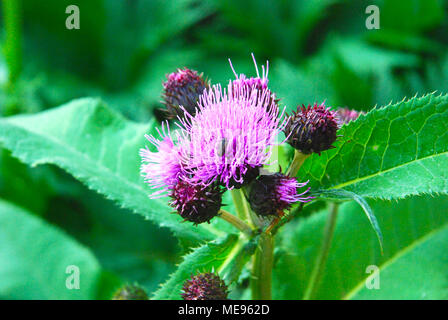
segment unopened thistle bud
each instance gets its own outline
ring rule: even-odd
[[[203,79],[203,75],[196,73],[198,72],[187,68],[183,69],[178,69],[177,71],[167,75],[167,81],[163,83],[164,90],[163,95],[163,103],[165,104],[168,117],[174,119],[178,117],[176,116],[184,117],[184,109],[191,115],[195,114],[199,97],[204,91],[204,89],[208,88],[208,83]]]
[[[171,194],[172,201],[170,203],[172,207],[176,209],[179,215],[186,220],[192,222],[196,225],[201,223],[208,222],[219,213],[222,203],[222,194],[223,192],[219,186],[213,185],[205,187],[197,185],[193,185],[181,180],[174,187]]]
[[[299,183],[296,178],[286,176],[281,173],[276,173],[271,175],[262,175],[251,183],[249,194],[249,202],[252,210],[257,214],[263,216],[267,216],[271,215],[278,216],[283,216],[283,211],[289,209],[293,203],[300,201],[301,202],[307,202],[314,198],[312,197],[303,197],[309,190],[309,188],[302,193],[298,193],[298,189],[306,186],[307,182],[303,183]]]
[[[219,276],[213,273],[200,273],[192,277],[184,283],[183,288],[181,295],[184,300],[227,300],[228,288],[223,280],[221,280]]]
[[[324,102],[320,105],[316,104],[313,106],[309,105],[306,107],[303,105],[294,112],[284,130],[285,133],[288,138],[287,141],[290,145],[304,154],[318,153],[319,154],[323,151],[333,148],[332,143],[336,140],[337,136],[338,124],[335,112],[325,107]]]
[[[350,122],[351,121],[356,120],[359,116],[359,115],[363,113],[353,110],[346,108],[340,108],[336,110],[336,115],[340,126],[342,126],[342,125]]]
[[[130,285],[128,284],[117,290],[113,296],[112,300],[147,300],[149,299],[147,294],[144,289],[137,285]]]

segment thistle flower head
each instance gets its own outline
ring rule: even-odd
[[[299,183],[296,178],[286,176],[281,173],[276,173],[271,175],[262,175],[252,182],[249,193],[249,202],[252,209],[256,214],[263,216],[274,215],[278,216],[283,214],[283,211],[289,209],[293,203],[300,201],[301,202],[307,202],[314,198],[309,196],[304,196],[309,190],[309,188],[302,193],[298,193],[297,189],[305,187],[308,182],[303,183]]]
[[[226,300],[228,293],[228,289],[224,281],[217,275],[213,273],[201,273],[191,277],[191,279],[185,281],[181,295],[184,300]]]
[[[358,118],[361,113],[355,110],[353,110],[346,108],[340,108],[336,110],[336,114],[339,125],[342,126],[342,125],[350,122]]]
[[[188,154],[184,155],[188,160],[185,179],[193,184],[208,185],[216,181],[230,189],[238,187],[256,177],[261,166],[267,164],[272,150],[272,146],[277,144],[276,139],[287,120],[280,123],[279,110],[270,106],[269,92],[266,88],[261,93],[246,87],[234,87],[229,83],[227,94],[218,84],[209,89],[200,97],[199,106],[199,112],[194,116],[187,116],[183,124],[184,130],[183,143],[187,145]]]
[[[187,68],[183,69],[178,69],[177,71],[167,75],[167,81],[163,83],[164,90],[163,95],[163,102],[166,106],[166,110],[169,118],[184,117],[184,109],[191,114],[196,113],[197,104],[199,97],[208,86],[208,82],[203,79],[203,75],[196,73],[198,72]]]
[[[288,143],[296,149],[305,154],[316,153],[320,153],[328,149],[333,148],[332,143],[336,140],[337,136],[336,133],[339,128],[335,112],[326,107],[324,103],[320,105],[316,104],[313,106],[309,105],[306,107],[303,105],[296,110],[293,114],[285,128],[284,132],[288,138]]]
[[[112,298],[112,300],[149,300],[148,296],[144,289],[137,285],[133,285],[127,284],[126,285],[118,289],[114,294]]]
[[[181,217],[188,221],[192,222],[197,225],[204,222],[208,222],[219,213],[222,202],[222,191],[219,186],[215,186],[213,185],[205,187],[201,186],[195,186],[183,181],[179,181],[173,188],[171,195],[172,200],[169,204],[175,208]]]
[[[142,164],[140,170],[142,175],[147,183],[153,188],[160,189],[152,194],[150,198],[156,198],[164,196],[177,184],[182,171],[181,150],[180,146],[176,146],[169,129],[168,123],[167,125],[162,124],[162,131],[157,130],[161,138],[160,140],[151,135],[145,135],[148,141],[156,147],[157,151],[153,152],[147,147],[140,149],[140,155],[142,159]]]

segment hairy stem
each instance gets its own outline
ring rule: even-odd
[[[308,300],[313,299],[319,287],[320,282],[326,263],[333,236],[338,210],[338,203],[330,203],[330,212],[325,226],[323,242],[319,253],[317,258],[306,290],[303,299]]]
[[[274,241],[273,236],[269,233],[262,233],[260,236],[253,260],[253,267],[251,279],[251,283],[252,299],[257,300],[271,300],[271,285],[273,262],[273,257]]]
[[[249,237],[253,236],[253,231],[251,227],[243,221],[241,219],[225,210],[221,209],[218,215],[220,218],[226,221],[234,226],[239,230]]]
[[[241,220],[251,222],[249,208],[242,189],[234,189],[230,191],[232,196],[233,201],[237,212],[238,216]]]
[[[295,177],[304,161],[308,158],[309,155],[301,153],[300,151],[296,150],[295,149],[294,157],[287,171],[286,175],[290,177]]]
[[[8,68],[8,80],[10,86],[14,86],[15,83],[20,74],[22,67],[22,40],[21,15],[20,0],[3,0],[3,6],[4,24],[6,36],[4,47],[5,58]]]

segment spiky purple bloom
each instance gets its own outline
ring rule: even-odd
[[[251,183],[248,199],[252,210],[257,214],[263,216],[273,215],[278,216],[283,215],[283,211],[289,209],[291,205],[297,202],[308,202],[314,198],[310,196],[304,196],[309,190],[309,188],[299,194],[298,189],[306,186],[308,182],[299,183],[296,178],[286,176],[281,173],[277,173],[270,175],[262,175]]]
[[[331,148],[335,148],[331,145],[337,139],[337,131],[339,128],[335,112],[326,107],[324,103],[319,106],[316,102],[313,106],[309,105],[306,108],[304,104],[296,109],[285,128],[284,132],[287,137],[287,142],[296,149],[305,154],[316,153],[320,154],[321,152]]]
[[[360,112],[346,108],[340,108],[336,110],[336,112],[338,121],[341,126],[344,124],[349,123],[349,122],[354,120],[357,119],[362,112]]]
[[[262,74],[260,78],[260,76],[257,64],[254,56],[252,52],[252,58],[255,66],[257,77],[248,77],[244,74],[238,75],[235,70],[230,59],[229,60],[230,66],[236,78],[230,82],[234,92],[238,92],[238,87],[244,87],[248,90],[257,90],[258,94],[260,94],[267,89],[267,94],[270,100],[267,107],[278,106],[278,100],[273,92],[268,88],[268,84],[269,62],[266,62],[266,68],[262,65]]]
[[[208,272],[206,273],[201,273],[197,275],[193,276],[184,283],[181,295],[184,300],[227,300],[228,288],[223,280],[221,280],[219,276],[213,273]]]
[[[148,145],[147,147],[140,149],[140,155],[142,159],[142,163],[140,171],[146,182],[154,189],[160,189],[152,194],[150,198],[156,198],[166,196],[174,186],[178,183],[182,170],[181,147],[176,145],[174,140],[170,132],[169,126],[162,124],[162,130],[161,132],[157,129],[161,139],[156,138],[152,135],[145,135],[146,139],[157,148],[156,152],[149,151]]]
[[[184,117],[184,110],[191,114],[195,114],[199,97],[208,86],[208,82],[202,78],[204,77],[196,71],[185,68],[183,69],[178,69],[177,71],[167,75],[167,81],[163,83],[164,90],[163,95],[163,103],[165,104],[169,119],[170,118]]]
[[[185,179],[194,185],[208,186],[215,181],[230,189],[241,186],[257,176],[259,168],[268,163],[272,150],[272,146],[277,145],[277,135],[281,132],[288,119],[281,121],[283,113],[279,116],[279,109],[272,107],[268,89],[259,92],[248,87],[235,87],[230,83],[227,88],[227,92],[217,85],[204,92],[199,101],[199,112],[194,116],[188,116],[182,121],[184,133],[182,143],[189,146],[185,149],[189,152],[183,156],[189,160],[185,168]]]
[[[262,76],[260,76],[257,64],[253,53],[251,54],[255,67],[257,76],[248,78],[245,74],[238,75],[235,70],[232,64],[230,58],[229,60],[230,66],[236,78],[236,79],[232,81],[232,86],[252,87],[258,90],[262,91],[268,88],[268,80],[269,64],[267,61],[266,68],[262,65]]]
[[[175,208],[180,216],[186,220],[192,222],[197,225],[201,223],[208,222],[219,213],[222,202],[222,191],[220,187],[212,185],[206,187],[200,186],[195,186],[183,181],[179,181],[173,188],[171,195],[172,200],[169,204]]]

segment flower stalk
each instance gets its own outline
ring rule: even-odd
[[[231,224],[246,235],[246,236],[250,237],[253,235],[253,231],[251,227],[241,219],[225,210],[221,209],[219,212],[218,216],[222,219],[226,221]]]
[[[262,233],[260,236],[253,260],[253,268],[252,273],[251,282],[252,300],[272,300],[271,290],[273,259],[274,241],[273,236],[269,233]]]
[[[330,203],[330,213],[327,221],[325,226],[323,242],[318,256],[315,263],[308,285],[303,298],[304,300],[308,300],[313,299],[319,287],[320,281],[321,280],[328,256],[334,232],[335,225],[338,212],[338,203]]]
[[[244,221],[250,221],[250,214],[248,206],[242,189],[241,188],[239,189],[232,189],[230,192],[239,218]]]
[[[300,168],[304,162],[309,156],[309,154],[304,154],[301,152],[297,150],[295,150],[293,161],[291,163],[287,171],[286,175],[290,177],[295,177],[297,174]]]
[[[22,37],[21,6],[19,0],[4,0],[3,3],[5,29],[6,33],[5,45],[4,46],[6,62],[8,67],[8,80],[11,87],[14,85],[20,74],[22,67]]]

